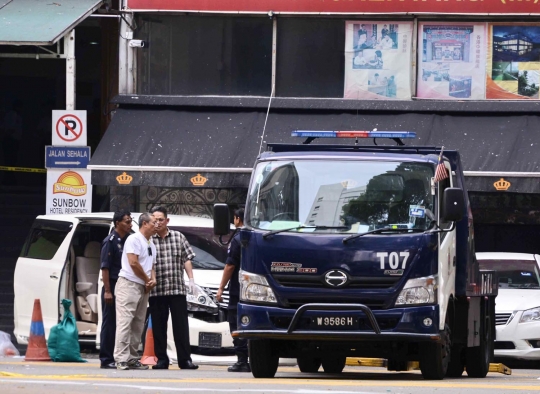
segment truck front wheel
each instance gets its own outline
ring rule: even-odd
[[[322,365],[325,373],[341,373],[345,367],[346,361],[346,356],[338,355],[331,355],[323,357],[322,361]]]
[[[441,334],[441,342],[437,343],[421,343],[420,352],[420,367],[423,378],[431,380],[440,380],[444,378],[447,372],[451,354],[451,338],[449,325],[445,324],[445,330]]]
[[[250,364],[253,376],[256,378],[272,378],[275,376],[279,362],[279,356],[275,347],[270,340],[249,340],[248,344]]]

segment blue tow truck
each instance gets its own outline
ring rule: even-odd
[[[495,303],[498,287],[495,271],[481,271],[475,258],[473,224],[459,152],[438,147],[404,146],[403,139],[416,137],[414,132],[319,131],[295,131],[291,135],[306,138],[303,144],[268,144],[267,150],[257,158],[252,175],[245,208],[245,226],[240,231],[242,251],[238,313],[238,330],[232,335],[249,339],[250,364],[255,378],[274,378],[280,357],[296,358],[301,372],[317,372],[322,364],[325,373],[341,373],[348,357],[386,358],[388,370],[407,370],[409,361],[418,361],[424,379],[440,379],[461,376],[465,369],[469,377],[486,377],[492,357],[495,332]],[[214,206],[214,232],[222,236],[229,234],[229,208],[225,203]],[[357,145],[360,138],[392,138],[397,145],[373,146]],[[338,145],[309,144],[316,138],[341,138],[352,138],[355,143]]]

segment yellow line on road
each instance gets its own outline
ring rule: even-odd
[[[234,384],[278,385],[283,386],[289,385],[294,386],[303,385],[330,386],[334,387],[338,386],[377,387],[412,387],[478,389],[496,389],[517,390],[540,391],[540,383],[536,384],[495,384],[471,382],[472,383],[463,383],[455,379],[448,381],[368,381],[359,379],[357,380],[350,377],[346,380],[341,380],[346,375],[339,378],[325,377],[321,379],[292,378],[259,379],[251,378],[196,378],[174,379],[152,378],[149,376],[138,378],[129,378],[113,377],[107,378],[102,375],[33,375],[15,374],[18,376],[5,376],[0,371],[0,376],[4,376],[4,380],[19,380],[22,378],[31,380],[70,381],[83,381],[117,383],[123,382],[136,383],[147,383],[152,382],[167,383]]]

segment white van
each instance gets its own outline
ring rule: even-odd
[[[60,322],[63,311],[60,302],[64,297],[73,301],[71,311],[76,316],[80,343],[95,343],[99,349],[99,335],[101,324],[101,301],[102,283],[100,265],[100,255],[101,241],[111,232],[113,212],[69,215],[48,215],[38,216],[33,224],[16,265],[14,279],[14,334],[19,344],[28,344],[34,299],[40,299],[46,338],[48,338],[50,328]],[[188,296],[190,345],[201,350],[209,349],[232,348],[233,344],[227,321],[227,307],[228,294],[224,295],[224,302],[219,304],[215,298],[222,274],[227,250],[213,233],[213,220],[204,218],[178,215],[167,215],[170,219],[169,228],[181,231],[189,241],[196,255],[193,263],[196,294]],[[169,320],[168,351],[170,359],[177,359]],[[138,230],[138,213],[133,213],[133,232]]]

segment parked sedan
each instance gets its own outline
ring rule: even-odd
[[[490,252],[476,254],[481,269],[496,270],[499,278],[499,291],[496,300],[496,332],[495,357],[505,357],[528,360],[536,360],[540,358],[540,255],[533,254]]]

